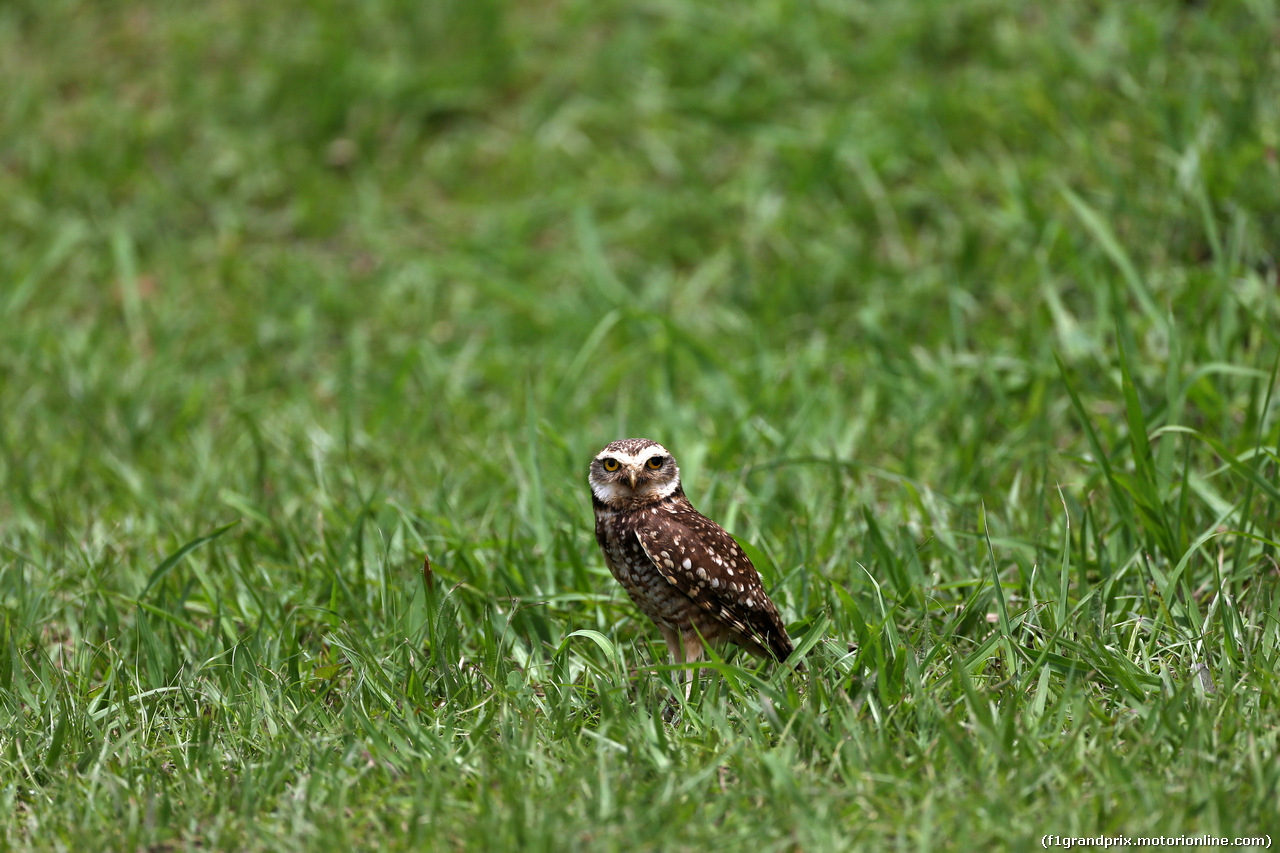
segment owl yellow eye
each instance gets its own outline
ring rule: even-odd
[[[660,469],[664,463],[664,459],[661,457],[653,457],[648,460],[646,464],[649,469],[656,470]]]
[[[604,470],[611,472],[618,470],[619,464],[617,460],[612,458],[607,458],[602,462]]]

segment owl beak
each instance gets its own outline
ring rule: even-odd
[[[637,478],[637,472],[634,468],[628,471],[628,478],[631,489],[634,491],[636,486]]]

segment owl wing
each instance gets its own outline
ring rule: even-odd
[[[781,662],[794,650],[776,607],[765,592],[758,572],[737,542],[720,526],[690,508],[686,510],[658,510],[647,516],[636,532],[641,545],[649,559],[667,581],[732,630],[735,640],[759,657],[770,656]]]

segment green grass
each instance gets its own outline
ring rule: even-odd
[[[137,2],[10,0],[0,10],[0,846],[57,849],[1025,849],[1045,835],[1278,834],[1280,718],[1280,278],[1280,17],[1275,3],[798,2]],[[670,723],[662,720],[672,678],[657,634],[607,574],[593,537],[585,467],[602,444],[627,434],[655,437],[676,452],[693,502],[744,541],[809,659],[808,673],[787,675],[732,656]]]

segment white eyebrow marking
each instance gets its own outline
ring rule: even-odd
[[[594,459],[601,460],[608,458],[612,458],[624,464],[639,462],[639,457],[629,453],[618,451],[611,451],[606,449],[600,452]]]
[[[642,462],[655,455],[661,455],[667,457],[671,456],[670,452],[662,445],[654,443],[641,449],[638,454],[623,450],[612,450],[608,447],[599,452],[594,459],[598,460],[610,457],[618,459],[619,461]]]

